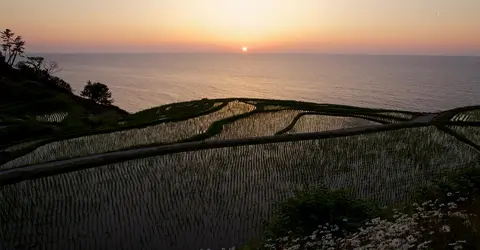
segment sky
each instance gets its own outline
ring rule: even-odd
[[[9,28],[26,39],[28,52],[189,52],[240,52],[243,46],[248,47],[249,53],[324,53],[415,54],[480,55],[480,0],[263,0],[58,0],[17,0],[3,2],[0,11],[0,29]]]

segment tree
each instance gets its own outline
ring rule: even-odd
[[[27,57],[27,61],[23,63],[32,68],[37,72],[40,72],[42,70],[42,66],[44,62],[44,58],[42,57]]]
[[[13,65],[17,57],[18,56],[22,56],[24,52],[25,47],[24,49],[25,42],[22,38],[21,36],[16,36],[18,37],[13,38],[15,34],[9,29],[4,30],[6,31],[0,32],[2,41],[2,47],[4,60],[11,66]]]
[[[10,66],[12,66],[18,56],[23,56],[25,48],[24,46],[26,42],[23,40],[22,40],[21,36],[17,36],[14,41],[13,43],[14,47],[12,50],[13,51],[13,55],[10,61],[8,62]]]
[[[108,86],[105,85],[99,82],[92,83],[91,81],[88,81],[86,86],[85,86],[83,91],[81,92],[81,96],[87,97],[88,98],[100,104],[106,105],[110,105],[115,101],[110,97],[112,96]]]
[[[8,59],[11,52],[11,51],[13,40],[14,33],[9,29],[4,30],[6,31],[0,32],[2,41],[3,42],[2,44],[3,56],[7,59]]]
[[[57,62],[53,61],[47,61],[42,57],[27,57],[27,61],[23,62],[26,66],[33,68],[37,73],[43,73],[46,75],[51,75],[60,71],[61,70],[58,65]]]
[[[43,70],[50,75],[55,74],[53,73],[57,73],[62,70],[59,67],[57,62],[55,61],[48,61],[48,63],[45,63],[43,67]]]

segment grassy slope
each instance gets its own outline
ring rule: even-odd
[[[16,70],[2,65],[0,69],[0,125],[4,127],[0,131],[0,148],[20,142],[56,136],[63,134],[80,132],[93,129],[103,126],[116,126],[116,120],[124,117],[128,115],[126,111],[114,106],[105,106],[97,104],[90,100],[85,99],[68,92],[47,84],[29,79]],[[53,123],[39,122],[34,117],[38,115],[52,114],[53,113],[68,113],[68,116],[60,123]]]

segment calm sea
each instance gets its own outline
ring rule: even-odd
[[[129,54],[50,54],[41,56],[58,62],[63,70],[57,74],[71,84],[78,94],[87,80],[99,81],[108,85],[113,93],[115,104],[131,112],[169,103],[203,98],[244,97],[289,99],[328,103],[422,111],[434,111],[468,105],[480,104],[480,57],[397,56],[333,55],[292,54]]]

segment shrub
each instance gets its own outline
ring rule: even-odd
[[[92,83],[91,81],[88,81],[86,86],[85,86],[83,91],[81,92],[81,96],[87,97],[88,98],[100,104],[109,105],[111,105],[114,101],[111,97],[111,93],[109,89],[106,85],[99,82]]]
[[[442,202],[448,202],[453,201],[451,196],[447,196],[447,194],[452,193],[457,193],[464,197],[468,197],[473,201],[476,196],[480,195],[480,166],[473,165],[473,166],[461,169],[454,172],[446,175],[446,177],[438,177],[436,181],[433,182],[433,184],[423,188],[421,188],[416,197],[417,201],[428,200],[432,200],[437,199]]]
[[[267,232],[268,240],[260,246],[252,249],[424,249],[477,249],[480,244],[480,238],[477,233],[480,229],[480,205],[477,198],[480,194],[480,169],[476,164],[470,167],[458,170],[440,178],[431,185],[421,188],[418,193],[414,203],[408,205],[400,210],[389,208],[379,212],[371,205],[364,201],[351,198],[345,191],[329,191],[324,188],[303,193],[287,201],[281,208],[277,218]],[[381,216],[371,219],[376,214]]]
[[[394,210],[391,218],[383,219],[379,217],[365,221],[364,226],[356,230],[349,232],[335,224],[323,223],[311,233],[303,237],[285,237],[272,241],[268,241],[259,249],[300,249],[304,250],[325,249],[388,249],[392,250],[403,249],[476,249],[475,236],[475,228],[472,223],[476,216],[458,208],[461,204],[466,202],[467,198],[452,195],[458,202],[451,202],[447,204],[436,201],[427,201],[421,204],[413,203],[414,212],[409,214]]]
[[[71,87],[68,83],[61,79],[57,77],[50,77],[50,81],[49,82],[60,88],[69,92],[72,92],[72,88]]]
[[[379,209],[372,203],[359,199],[353,198],[346,190],[336,190],[332,191],[324,187],[317,187],[302,192],[280,205],[280,209],[273,222],[267,229],[267,236],[271,238],[276,238],[288,236],[301,236],[308,235],[316,229],[320,225],[326,223],[335,224],[348,231],[353,230],[359,227],[364,220],[378,216]]]

